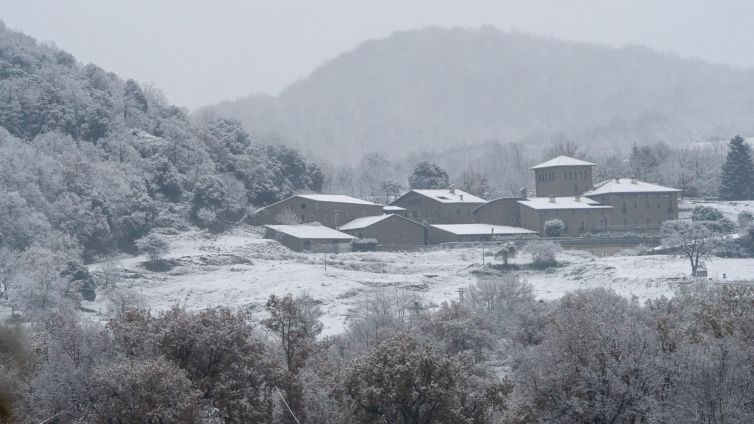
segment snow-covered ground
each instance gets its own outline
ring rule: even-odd
[[[696,206],[702,205],[712,207],[719,210],[724,216],[736,222],[738,214],[743,211],[747,211],[754,214],[754,201],[708,201],[693,199],[687,199],[680,203],[680,218],[690,218],[692,209]]]
[[[249,229],[239,229],[229,234],[215,236],[199,232],[191,232],[169,237],[172,251],[168,257],[176,264],[171,270],[155,272],[145,269],[145,257],[128,257],[120,262],[122,278],[120,285],[140,294],[145,304],[155,312],[180,305],[192,310],[221,305],[249,308],[261,316],[264,311],[264,302],[270,294],[307,293],[321,302],[327,333],[335,333],[342,330],[359,296],[385,287],[416,291],[430,304],[457,298],[457,289],[473,283],[478,272],[489,270],[481,265],[481,250],[473,248],[422,252],[371,252],[328,255],[326,270],[323,254],[303,254],[292,252],[273,241],[262,239],[259,234]],[[626,296],[635,296],[642,300],[672,293],[674,287],[688,277],[689,265],[684,258],[669,256],[624,256],[598,257],[582,251],[565,251],[558,257],[566,265],[545,271],[520,271],[542,299],[553,299],[578,288],[609,287]],[[717,258],[706,262],[710,277],[721,277],[725,272],[728,279],[744,279],[754,277],[754,260]],[[101,294],[96,301],[86,303],[91,319],[104,319],[108,300]],[[522,264],[531,261],[527,255],[522,255],[513,262]],[[100,266],[94,265],[91,270],[97,271]],[[485,262],[494,262],[489,255]]]

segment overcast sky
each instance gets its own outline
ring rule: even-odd
[[[154,83],[163,89],[172,102],[189,108],[255,93],[276,94],[289,83],[306,76],[322,62],[371,38],[382,38],[395,31],[435,25],[445,27],[477,27],[490,24],[505,29],[615,46],[638,44],[718,63],[754,67],[754,1],[748,0],[551,0],[496,1],[470,0],[386,0],[370,1],[348,0],[120,0],[0,0],[0,17],[8,27],[19,30],[40,40],[51,41],[73,54],[82,62],[93,62],[124,77]]]

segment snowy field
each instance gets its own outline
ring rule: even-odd
[[[481,249],[461,249],[425,252],[378,252],[329,254],[325,270],[323,254],[303,254],[292,252],[273,241],[263,239],[250,229],[238,229],[232,233],[216,236],[200,232],[191,232],[169,237],[172,250],[168,257],[176,266],[158,273],[145,268],[145,257],[128,257],[119,262],[120,286],[140,295],[144,304],[154,311],[164,310],[178,304],[192,310],[219,305],[248,308],[261,316],[264,312],[264,302],[270,294],[307,293],[322,303],[326,333],[337,333],[345,326],[359,297],[376,290],[387,289],[411,290],[421,295],[427,303],[435,303],[458,298],[457,289],[473,283],[478,272],[490,270],[481,265]],[[641,300],[671,294],[674,288],[689,277],[689,265],[683,258],[668,256],[628,256],[597,257],[583,251],[565,251],[558,256],[564,266],[544,271],[517,271],[533,285],[538,296],[544,299],[554,299],[566,292],[581,288],[609,287],[626,296],[635,296]],[[754,260],[716,258],[707,262],[710,277],[719,278],[725,272],[728,279],[744,279],[754,277]],[[106,319],[107,297],[98,293],[98,299],[83,306],[95,312],[87,314],[92,319]],[[530,257],[521,254],[513,263],[529,263]],[[499,263],[488,255],[485,262]],[[97,272],[98,264],[91,268]]]
[[[708,201],[693,199],[688,199],[680,203],[680,218],[690,218],[692,209],[696,206],[700,206],[700,205],[712,207],[719,210],[725,217],[730,219],[734,222],[737,222],[737,217],[740,212],[747,211],[754,214],[754,201]]]

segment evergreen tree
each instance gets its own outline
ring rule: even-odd
[[[745,142],[743,138],[738,135],[729,142],[726,161],[722,168],[720,192],[720,198],[727,200],[748,200],[754,198],[754,163],[752,163],[750,148]]]
[[[446,171],[441,168],[436,164],[427,161],[423,161],[418,163],[409,179],[410,187],[413,189],[437,189],[449,187],[449,177]]]

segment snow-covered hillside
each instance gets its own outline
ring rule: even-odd
[[[323,254],[295,254],[273,241],[262,239],[259,234],[249,229],[239,229],[232,233],[218,236],[192,232],[170,237],[172,252],[168,257],[174,264],[173,268],[160,273],[145,269],[145,257],[132,257],[120,261],[122,279],[119,285],[141,295],[145,304],[156,312],[179,304],[191,310],[220,305],[249,308],[256,314],[263,314],[265,301],[269,295],[306,292],[319,301],[325,314],[323,318],[328,333],[338,333],[346,323],[359,296],[380,289],[410,290],[420,294],[429,305],[457,298],[457,289],[474,283],[477,273],[491,271],[481,265],[481,249],[461,249],[406,253],[377,252],[328,255],[326,270]],[[582,251],[564,251],[559,257],[564,266],[544,271],[519,271],[535,288],[542,299],[554,299],[571,290],[603,286],[612,288],[625,296],[636,296],[641,300],[671,293],[675,286],[682,283],[689,273],[688,263],[682,258],[669,256],[629,256],[597,257]],[[754,275],[754,260],[717,258],[708,262],[710,277],[719,277],[726,273],[728,279],[743,279]],[[95,312],[88,315],[93,319],[106,319],[107,297],[101,294],[96,301],[84,305]],[[522,254],[514,263],[529,263],[530,257]],[[487,265],[494,261],[491,256],[486,256]]]

